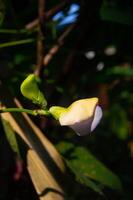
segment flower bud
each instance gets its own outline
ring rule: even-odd
[[[20,88],[21,92],[22,93],[24,97],[29,98],[27,99],[34,101],[32,102],[41,106],[41,107],[45,107],[47,104],[46,100],[43,94],[40,90],[37,83],[38,81],[37,82],[37,78],[34,74],[30,74],[22,83]]]
[[[102,110],[100,106],[98,106],[98,98],[86,98],[88,99],[83,99],[76,101],[73,103],[67,108],[60,107],[56,106],[51,107],[50,110],[51,114],[54,115],[55,115],[56,112],[56,119],[59,119],[61,126],[70,126],[78,135],[83,136],[81,135],[86,135],[91,132],[96,128],[100,121],[102,117]]]

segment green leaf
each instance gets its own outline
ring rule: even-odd
[[[103,192],[102,191],[102,187],[101,186],[97,184],[93,181],[84,175],[76,172],[75,170],[75,172],[73,171],[74,169],[71,170],[75,173],[73,174],[76,174],[76,180],[82,184],[85,185],[90,188],[94,191],[98,193],[99,193],[99,194],[104,196]]]
[[[32,102],[39,105],[43,108],[45,108],[47,104],[47,102],[43,94],[40,90],[38,86],[38,81],[39,81],[37,77],[33,74],[30,74],[22,83],[20,87],[21,93],[22,93],[24,97],[29,98],[27,99],[32,100]]]
[[[106,71],[106,75],[109,76],[115,75],[123,77],[129,76],[127,77],[133,77],[133,69],[129,66],[125,67],[119,66],[115,66],[111,68],[110,68]]]
[[[13,129],[9,123],[10,122],[8,122],[4,119],[1,117],[1,119],[5,133],[8,141],[13,151],[17,153],[17,155],[21,156],[20,155],[18,144],[17,142],[15,133]]]
[[[108,187],[112,189],[118,190],[120,193],[122,190],[122,186],[120,181],[118,177],[112,172],[101,162],[89,151],[85,148],[81,147],[77,147],[70,143],[62,142],[57,145],[58,150],[64,155],[66,162],[68,166],[72,171],[75,175],[77,179],[85,185],[98,192],[101,193],[101,188],[98,188],[98,185],[94,184],[91,180],[95,181],[98,183]]]

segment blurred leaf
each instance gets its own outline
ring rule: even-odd
[[[106,20],[119,23],[130,25],[133,25],[133,8],[131,7],[122,6],[124,7],[121,6],[121,1],[119,4],[114,1],[111,2],[104,0],[101,8],[100,15],[101,13],[101,18],[104,20]],[[122,4],[124,5],[124,3]]]
[[[24,55],[22,54],[16,54],[14,60],[16,65],[19,65],[20,64],[26,59]]]
[[[8,141],[13,151],[17,153],[17,155],[21,156],[20,155],[18,144],[16,138],[15,132],[14,131],[9,123],[10,122],[8,122],[3,118],[1,118],[1,119],[5,133]]]
[[[56,86],[56,89],[59,93],[63,93],[64,91],[64,89],[62,87],[58,86]]]
[[[117,78],[125,79],[126,77],[126,80],[132,80],[133,76],[133,70],[132,66],[128,65],[121,65],[119,66],[115,66],[109,67],[107,68],[103,71],[98,72],[96,76],[96,81],[99,83],[110,83],[114,80],[119,79]]]
[[[119,95],[120,99],[122,99],[123,102],[124,100],[129,107],[129,105],[130,103],[132,107],[133,101],[133,94],[131,90],[131,92],[127,90],[123,90]]]
[[[113,132],[121,139],[126,139],[128,136],[128,122],[126,113],[124,109],[119,105],[115,104],[109,111],[109,121],[108,119],[109,123],[109,126],[112,131]]]
[[[105,186],[107,186],[112,189],[115,189],[119,191],[122,191],[122,188],[121,183],[118,177],[105,166],[104,165],[104,164],[95,158],[86,148],[80,147],[75,147],[72,143],[60,142],[57,147],[59,150],[64,156],[69,167],[73,172],[76,176],[76,179],[83,183],[85,185],[98,192],[99,193],[101,193],[101,188],[90,180],[91,179]]]
[[[122,76],[126,76],[133,77],[133,68],[129,67],[130,66],[125,67],[121,66],[114,66],[116,67],[112,67],[107,70],[106,75],[111,75],[109,76],[113,75]]]

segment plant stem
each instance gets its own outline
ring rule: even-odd
[[[42,74],[43,62],[44,52],[45,34],[45,0],[38,0],[38,9],[39,25],[38,33],[37,48],[37,65],[34,73],[38,76],[40,77]]]
[[[69,26],[62,34],[58,39],[55,45],[53,45],[53,47],[49,50],[48,54],[46,54],[43,60],[44,66],[47,66],[54,56],[58,51],[64,43],[66,38],[73,29],[74,29],[75,25],[76,24],[73,24]]]
[[[9,34],[13,34],[26,33],[28,31],[25,29],[19,29],[21,30],[13,29],[0,29],[0,33]]]
[[[34,42],[36,40],[32,39],[23,39],[25,40],[14,41],[3,43],[0,44],[0,48],[3,48],[13,46],[25,44]]]
[[[68,0],[64,0],[64,1],[60,3],[51,9],[46,12],[45,13],[45,21],[46,21],[50,20],[53,16],[54,15],[60,11],[60,10],[64,9],[65,6],[71,2],[69,1],[68,3]],[[26,25],[25,24],[25,29],[29,30],[33,29],[39,25],[39,18],[36,18],[36,19],[32,21]]]
[[[9,112],[24,112],[35,116],[40,115],[46,115],[46,116],[50,115],[49,111],[41,109],[33,110],[21,108],[0,108],[0,113]]]

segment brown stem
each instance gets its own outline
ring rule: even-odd
[[[29,23],[25,25],[25,29],[27,30],[31,30],[35,28],[39,23],[39,19],[37,18],[31,22],[29,22]]]
[[[37,65],[36,69],[34,73],[38,76],[42,75],[41,74],[41,70],[43,66],[44,49],[44,43],[45,27],[45,14],[44,16],[45,10],[45,0],[38,0],[38,8],[39,24],[38,34],[37,47]]]
[[[63,32],[63,33],[58,39],[56,44],[49,50],[48,54],[44,57],[43,62],[45,66],[49,64],[49,63],[52,59],[55,54],[57,53],[60,48],[64,43],[65,38],[66,38],[73,29],[75,26],[75,24],[71,25]]]
[[[46,18],[47,20],[52,18],[50,17],[54,17],[52,16],[54,15],[61,10],[68,4],[68,0],[64,0],[64,1],[54,7],[47,12],[46,13]],[[70,1],[69,2],[70,4]]]
[[[45,13],[45,20],[47,20],[47,21],[51,19],[53,15],[60,11],[62,9],[67,5],[68,1],[69,0],[64,0],[64,1],[54,7]],[[39,19],[38,18],[34,20],[26,25],[25,28],[28,30],[30,30],[36,27],[36,25],[37,27],[39,23]],[[70,1],[69,2],[70,4]]]

